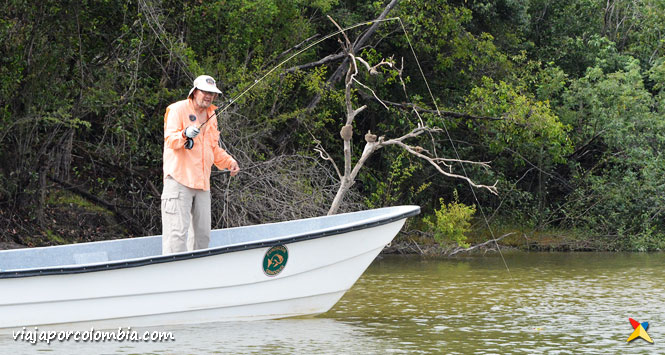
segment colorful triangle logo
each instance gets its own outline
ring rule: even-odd
[[[627,340],[628,343],[638,338],[641,338],[648,342],[653,344],[653,341],[647,333],[646,331],[649,325],[647,321],[640,324],[639,322],[629,317],[629,320],[634,330]]]

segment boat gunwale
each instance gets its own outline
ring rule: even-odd
[[[327,229],[309,233],[303,233],[276,239],[224,246],[168,255],[159,255],[91,264],[35,268],[20,270],[14,270],[0,271],[0,279],[6,279],[41,276],[74,274],[123,269],[198,258],[229,253],[239,251],[256,249],[316,239],[355,231],[377,227],[420,214],[420,206],[394,206],[397,207],[411,207],[410,210],[367,222],[354,222],[344,227]]]

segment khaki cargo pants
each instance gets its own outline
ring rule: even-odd
[[[211,227],[211,202],[210,191],[189,188],[174,180],[170,175],[164,179],[164,186],[161,198],[162,234],[162,254],[168,254],[207,248],[209,244]]]

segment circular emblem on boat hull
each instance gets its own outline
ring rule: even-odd
[[[264,273],[268,276],[274,276],[278,274],[285,268],[288,258],[288,251],[285,245],[278,245],[270,248],[266,253],[263,260],[263,269]]]

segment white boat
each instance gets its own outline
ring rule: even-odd
[[[212,231],[210,248],[161,256],[161,236],[154,236],[37,248],[0,251],[0,328],[83,326],[101,329],[242,320],[269,319],[318,314],[328,311],[352,286],[378,254],[397,234],[407,218],[419,214],[419,206],[398,206],[329,216]]]

